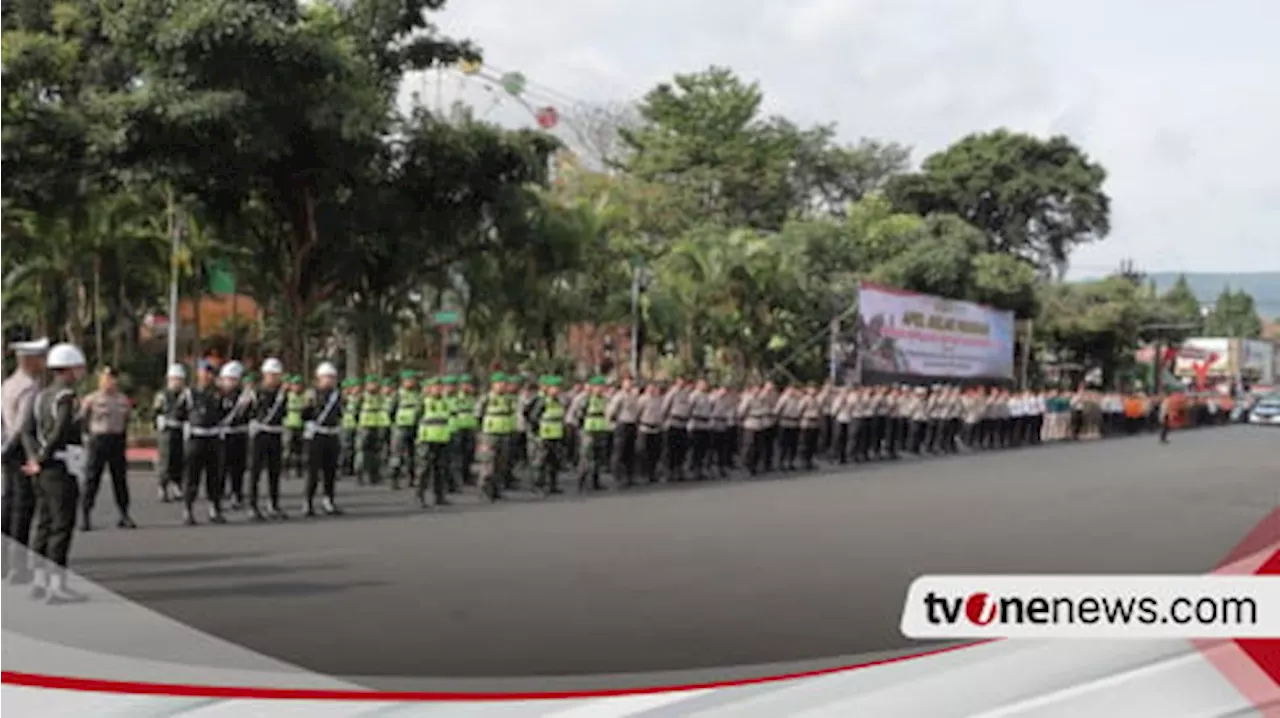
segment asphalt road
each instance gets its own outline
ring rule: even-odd
[[[282,660],[332,675],[478,677],[620,673],[800,661],[911,647],[897,630],[907,585],[921,573],[1201,572],[1212,568],[1280,502],[1280,431],[1233,427],[1177,434],[1167,447],[1149,437],[879,465],[809,475],[638,490],[627,494],[539,501],[527,495],[490,507],[465,496],[457,506],[426,514],[412,508],[409,492],[341,484],[345,517],[253,525],[236,516],[228,526],[181,527],[175,507],[155,501],[152,476],[133,476],[139,531],[104,529],[76,536],[74,568],[136,601],[202,630]],[[104,485],[97,514],[99,525],[114,525],[109,486]],[[289,505],[296,507],[300,481],[288,481]]]

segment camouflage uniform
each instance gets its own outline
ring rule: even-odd
[[[341,427],[339,437],[340,448],[338,472],[340,476],[352,476],[355,472],[355,463],[356,443],[358,427],[358,417],[360,409],[360,385],[358,380],[354,378],[343,379],[341,385],[344,394]]]
[[[428,486],[432,489],[436,505],[445,505],[449,503],[446,497],[449,481],[449,450],[451,438],[449,423],[452,410],[448,399],[440,392],[441,382],[431,378],[426,385],[429,392],[424,398],[416,435],[416,496],[419,503],[424,508],[428,506],[425,496]]]
[[[590,479],[593,490],[601,490],[600,477],[601,470],[607,470],[609,459],[607,437],[612,434],[606,414],[608,401],[603,392],[605,378],[597,375],[590,380],[590,394],[586,401],[585,412],[582,423],[578,486],[580,492],[585,490],[587,480]]]
[[[407,476],[411,486],[416,476],[414,464],[415,454],[415,438],[419,431],[419,416],[422,410],[423,397],[416,386],[416,377],[413,371],[404,371],[401,375],[403,384],[399,391],[394,395],[390,412],[393,418],[393,425],[389,432],[389,461],[388,472],[393,490],[399,488],[401,476]]]
[[[558,475],[563,463],[565,454],[566,428],[565,422],[566,408],[557,390],[561,383],[560,377],[546,376],[540,380],[545,389],[530,405],[526,418],[534,444],[531,460],[535,488],[550,493],[560,493]]]
[[[383,460],[386,444],[386,434],[390,426],[390,416],[388,410],[388,402],[379,390],[379,379],[375,376],[368,376],[357,423],[355,470],[359,483],[378,483],[381,479]]]
[[[450,425],[452,440],[451,456],[456,460],[457,466],[456,471],[451,471],[451,491],[457,490],[455,477],[461,477],[461,482],[468,485],[475,483],[473,468],[476,450],[476,432],[478,425],[475,413],[476,402],[470,376],[464,375],[457,379],[459,389],[450,399],[452,412]]]
[[[478,482],[483,494],[492,501],[501,498],[505,478],[510,475],[509,458],[509,435],[516,430],[514,397],[502,390],[506,376],[496,372],[491,378],[491,388],[489,394],[476,405],[476,414],[482,418],[481,429],[476,455]]]
[[[283,466],[287,476],[291,471],[293,478],[302,478],[305,468],[305,459],[303,411],[306,403],[306,397],[302,385],[301,375],[292,375],[287,378],[286,413],[283,425]]]

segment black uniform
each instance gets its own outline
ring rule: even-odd
[[[222,398],[227,410],[222,422],[224,428],[222,446],[223,456],[221,464],[224,472],[224,490],[229,489],[233,509],[237,509],[244,503],[244,476],[248,467],[249,451],[249,423],[254,410],[253,404],[254,394],[250,389],[238,388]]]
[[[79,494],[78,477],[69,472],[67,462],[70,451],[83,450],[81,427],[76,419],[76,394],[67,381],[59,380],[38,395],[33,408],[34,418],[24,426],[23,443],[27,458],[40,465],[40,473],[33,478],[36,501],[36,526],[32,550],[58,567],[66,567],[73,535]]]
[[[340,448],[339,439],[342,410],[342,397],[340,389],[336,387],[328,389],[314,389],[309,393],[303,413],[309,432],[314,434],[309,443],[307,475],[304,510],[307,516],[314,515],[313,500],[322,479],[325,498],[324,509],[326,513],[333,515],[342,513],[334,504],[337,467]]]
[[[179,490],[183,483],[183,459],[184,455],[183,424],[188,420],[189,406],[189,395],[186,388],[176,390],[166,389],[157,394],[154,408],[157,420],[159,459],[159,488],[161,500],[166,501],[170,500],[170,489]]]
[[[256,392],[250,427],[250,445],[251,461],[249,495],[249,508],[255,518],[262,518],[259,500],[260,475],[263,470],[267,471],[268,512],[272,517],[283,518],[287,517],[278,504],[283,454],[283,426],[288,393],[281,385],[274,388],[261,387]]]
[[[196,387],[188,390],[189,409],[185,449],[186,475],[183,491],[185,509],[184,518],[188,524],[194,524],[195,520],[192,511],[203,477],[212,520],[217,523],[224,523],[221,510],[222,486],[222,457],[221,424],[234,399],[230,400],[211,383],[205,388]]]

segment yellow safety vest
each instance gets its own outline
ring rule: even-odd
[[[303,415],[303,411],[306,405],[306,396],[301,392],[289,392],[286,396],[286,413],[283,422],[283,426],[291,430],[302,429],[304,425]]]
[[[418,415],[423,403],[423,398],[419,392],[412,390],[401,389],[398,394],[395,418],[395,425],[400,428],[410,428],[418,424]]]
[[[358,420],[360,411],[361,399],[360,395],[351,395],[344,398],[344,412],[341,421],[341,427],[345,429],[355,429],[358,425]]]
[[[362,400],[359,418],[359,428],[388,428],[391,424],[390,417],[387,410],[388,399],[381,395],[368,395]]]
[[[539,423],[539,438],[546,440],[559,440],[564,438],[565,432],[564,420],[565,414],[565,408],[558,399],[546,397]]]
[[[441,399],[427,399],[421,423],[419,424],[417,438],[418,442],[441,444],[450,443],[451,433],[448,423],[450,410],[447,402]]]
[[[514,432],[516,427],[512,397],[504,394],[493,394],[487,400],[482,427],[484,432],[490,434],[506,434]]]
[[[588,400],[587,408],[583,426],[584,431],[596,433],[609,432],[609,423],[606,418],[605,414],[606,410],[606,402],[604,398],[599,396],[591,396]]]
[[[451,399],[452,413],[450,420],[450,427],[454,430],[473,430],[477,428],[478,423],[474,413],[475,399],[472,395],[459,394]]]

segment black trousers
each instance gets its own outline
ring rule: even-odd
[[[794,470],[799,450],[800,430],[798,426],[779,427],[779,467],[785,470]]]
[[[670,479],[676,481],[684,480],[684,469],[688,446],[688,431],[682,427],[668,427],[665,432],[666,438],[666,444],[667,472]]]
[[[204,482],[206,497],[215,510],[220,510],[223,486],[223,476],[221,464],[222,456],[222,441],[215,437],[193,437],[188,438],[185,446],[186,458],[186,475],[183,490],[185,506],[189,509],[193,506],[199,492],[202,478]]]
[[[850,442],[851,429],[852,425],[850,422],[844,422],[836,421],[835,427],[830,447],[831,455],[831,459],[841,464],[847,463],[848,459],[848,449]]]
[[[183,454],[184,446],[183,435],[181,429],[166,429],[159,434],[158,441],[159,456],[158,479],[160,488],[164,489],[169,485],[182,486],[183,479],[184,458]]]
[[[246,434],[228,434],[223,440],[223,455],[222,464],[225,478],[223,484],[224,490],[228,490],[234,501],[238,503],[244,501],[244,479],[248,464],[249,438]]]
[[[21,465],[24,459],[20,448],[12,447],[10,456],[3,458],[3,476],[4,488],[2,512],[3,535],[12,541],[4,543],[4,570],[21,565],[25,565],[26,553],[24,548],[29,545],[36,504],[35,486],[36,480],[21,473]]]
[[[869,460],[872,446],[871,439],[875,417],[858,417],[851,420],[850,427],[851,438],[849,450],[852,454],[852,459],[856,462],[865,462]]]
[[[263,471],[267,473],[267,488],[269,505],[274,508],[278,508],[280,492],[280,483],[283,465],[283,436],[279,433],[259,432],[250,439],[251,461],[249,495],[249,502],[252,507],[258,507],[260,479]]]
[[[104,469],[110,472],[114,499],[121,517],[128,516],[130,502],[129,489],[127,481],[126,439],[124,434],[99,434],[89,436],[87,466],[84,492],[82,498],[82,510],[86,517],[92,513],[99,490]]]
[[[777,450],[779,430],[776,425],[765,428],[760,432],[761,450],[764,471],[768,472],[773,470],[774,466],[775,451]]]
[[[61,567],[66,567],[74,533],[76,511],[79,495],[79,488],[76,478],[67,472],[65,465],[59,461],[50,461],[45,464],[40,474],[33,479],[36,502],[36,525],[32,548],[36,553]]]
[[[331,501],[335,498],[335,489],[338,455],[340,449],[338,435],[318,434],[309,442],[309,451],[305,495],[308,502],[313,500],[316,492],[322,482],[324,495]]]
[[[612,460],[613,466],[612,472],[616,481],[624,485],[632,485],[634,478],[637,454],[637,426],[633,423],[617,423],[614,428],[614,436]]]
[[[733,452],[734,446],[730,427],[720,428],[711,431],[711,450],[714,456],[717,471],[721,477],[725,477],[733,465]]]
[[[639,441],[641,472],[649,483],[656,483],[658,479],[658,467],[663,449],[664,437],[662,433],[648,433],[640,432]]]
[[[815,427],[807,427],[800,430],[801,434],[800,438],[801,444],[801,459],[805,468],[810,469],[814,468],[814,458],[817,452],[821,438],[822,429],[819,425]]]
[[[704,478],[708,467],[708,456],[711,440],[711,433],[709,429],[695,429],[690,432],[691,446],[691,454],[690,467],[695,476],[700,479]]]
[[[745,450],[743,460],[745,467],[750,475],[756,475],[764,462],[766,453],[771,453],[771,443],[768,429],[744,429],[744,436]]]

